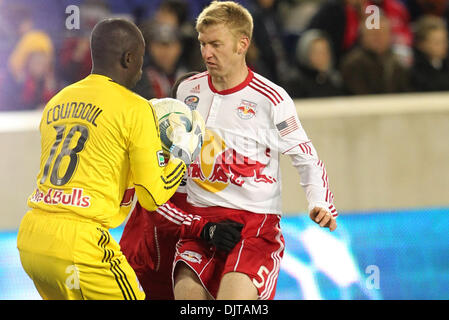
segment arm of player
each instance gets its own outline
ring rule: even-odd
[[[330,190],[327,174],[324,164],[318,157],[312,143],[309,141],[297,145],[284,153],[291,157],[292,163],[299,173],[300,177],[300,183],[304,190],[309,204],[308,208],[310,218],[322,227],[328,227],[331,232],[337,228],[336,219],[338,213],[333,203],[334,196]]]
[[[334,197],[330,190],[328,178],[324,163],[320,160],[316,151],[299,121],[294,103],[291,99],[285,99],[285,101],[273,111],[273,120],[277,135],[276,137],[278,149],[281,153],[290,156],[293,165],[297,170],[300,176],[300,183],[305,192],[308,203],[308,208],[311,219],[323,227],[328,227],[332,232],[336,227],[336,223],[335,218],[339,215],[333,203]]]
[[[140,204],[146,209],[150,211],[154,211],[161,205],[168,201],[175,192],[181,182],[186,170],[186,165],[182,160],[172,157],[165,165],[159,133],[158,123],[151,103],[145,102],[137,107],[131,112],[128,120],[130,133],[129,144],[129,155],[130,165],[134,181],[135,188]]]
[[[137,203],[135,210],[145,210],[151,217],[156,225],[165,232],[169,232],[173,237],[184,238],[199,238],[214,246],[218,249],[227,252],[231,251],[241,239],[241,232],[243,228],[242,224],[232,221],[211,222],[204,218],[198,215],[189,214],[169,201],[157,208],[156,212],[149,212],[144,209]]]
[[[305,192],[309,204],[308,208],[310,212],[314,207],[320,207],[326,209],[334,218],[338,216],[338,213],[333,204],[334,197],[332,192],[330,190],[328,176],[323,162],[319,159],[313,144],[309,141],[298,144],[283,153],[290,156],[293,165],[297,170],[300,176],[300,183]]]
[[[179,208],[170,201],[168,201],[161,206],[154,212],[148,212],[157,225],[166,232],[168,232],[174,236],[185,238],[199,238],[202,230],[208,221],[202,218],[201,216],[189,214]]]

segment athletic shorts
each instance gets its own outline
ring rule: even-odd
[[[241,240],[230,253],[226,254],[198,239],[181,239],[176,246],[176,252],[173,271],[180,261],[186,263],[197,275],[204,287],[212,297],[216,298],[221,279],[227,272],[238,272],[248,275],[257,289],[260,300],[270,300],[274,298],[277,281],[284,250],[285,242],[280,227],[280,215],[272,214],[258,214],[246,211],[217,207],[199,208],[193,207],[188,212],[194,214],[201,215],[214,222],[230,219],[244,224]]]
[[[137,204],[126,224],[120,242],[120,246],[128,261],[134,270],[145,293],[148,300],[174,300],[174,295],[172,285],[172,270],[175,252],[175,247],[179,238],[157,227],[153,219],[154,212],[148,212]],[[180,193],[175,193],[170,200],[174,204],[183,210],[186,205],[186,194]]]
[[[40,211],[33,210],[26,213],[19,227],[17,243],[23,268],[33,281],[37,290],[43,299],[61,300],[70,299],[86,299],[103,300],[122,299],[129,300],[144,299],[145,295],[140,287],[135,273],[122,253],[118,244],[111,236],[108,230],[93,221],[64,214],[47,213]]]

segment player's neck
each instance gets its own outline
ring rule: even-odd
[[[245,63],[237,68],[235,68],[230,72],[226,75],[222,76],[211,76],[211,78],[214,88],[219,91],[222,91],[233,88],[244,82],[248,75],[248,69]]]
[[[115,72],[112,70],[106,70],[102,68],[98,67],[93,67],[95,68],[92,68],[91,74],[96,74],[105,76],[109,78],[115,82],[125,87],[127,87],[127,84],[125,80]]]

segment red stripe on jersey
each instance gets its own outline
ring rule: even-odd
[[[304,154],[312,155],[312,151],[310,146],[307,144],[310,142],[307,142],[303,143],[299,145]]]
[[[292,147],[283,152],[282,154],[284,154],[288,152],[294,148],[298,146],[299,146],[301,145],[296,145]],[[310,142],[311,141],[306,141],[308,142],[302,143],[303,145]]]
[[[267,88],[265,87],[261,84],[255,81],[252,81],[251,84],[258,87],[258,88],[266,93],[276,100],[276,104],[280,103],[280,101],[273,92],[272,92]]]
[[[283,99],[281,95],[273,88],[265,83],[263,81],[256,77],[254,77],[253,82],[254,80],[257,81],[261,85],[265,87],[266,87],[266,89],[279,98],[280,101],[283,101]]]
[[[252,81],[248,86],[255,90],[256,91],[260,93],[266,97],[275,105],[277,105],[277,103],[267,94],[259,89],[258,89],[252,85]]]
[[[309,152],[309,155],[312,155],[312,150],[310,146],[306,143],[305,145],[307,148]]]
[[[328,202],[332,202],[333,200],[333,195],[329,188],[329,185],[327,173],[323,162],[320,159],[317,164],[318,166],[322,168],[323,173],[321,178],[323,182],[323,188],[326,188],[326,192],[325,201]]]
[[[325,179],[326,173],[325,168],[322,166],[321,166],[323,173],[321,178],[323,182],[323,186],[325,189],[326,185],[326,181]]]
[[[208,75],[208,71],[204,71],[204,72],[194,75],[186,79],[186,81],[195,80],[203,77]]]

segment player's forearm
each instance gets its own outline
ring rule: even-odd
[[[169,201],[157,208],[152,217],[159,228],[175,236],[186,238],[199,238],[202,230],[208,221],[200,216],[189,214],[178,207]]]
[[[167,165],[157,172],[143,172],[144,177],[136,180],[135,185],[136,191],[139,201],[143,207],[149,211],[155,211],[160,206],[169,200],[176,191],[181,182],[186,170],[185,164],[180,159],[173,159],[168,162]]]
[[[325,209],[331,213],[335,218],[338,214],[338,213],[333,204],[334,196],[330,189],[328,176],[323,161],[320,160],[312,146],[313,153],[303,152],[300,148],[295,152],[289,154],[292,160],[292,164],[297,170],[300,176],[300,184],[304,190],[309,205],[308,207],[309,211],[315,207],[320,207]]]

